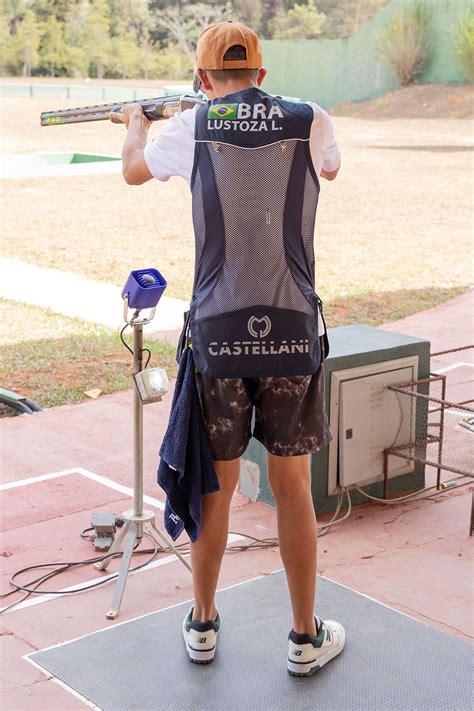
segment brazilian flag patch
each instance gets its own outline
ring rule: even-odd
[[[232,103],[230,104],[216,104],[211,106],[208,110],[207,118],[211,119],[224,119],[233,120],[237,119],[237,113],[238,103]]]

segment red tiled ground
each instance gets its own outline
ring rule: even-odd
[[[468,534],[471,495],[469,486],[446,492],[427,501],[385,507],[369,503],[355,507],[350,518],[319,538],[318,572],[415,617],[450,634],[467,640],[473,635],[471,598],[472,540]],[[79,466],[122,485],[132,487],[132,390],[76,405],[61,407],[35,415],[1,420],[3,484]],[[3,491],[2,592],[8,591],[8,576],[18,568],[47,561],[75,560],[95,556],[91,543],[78,534],[89,525],[91,512],[110,511],[119,514],[133,504],[128,496],[74,472],[62,477]],[[53,599],[2,615],[3,690],[1,700],[4,711],[23,711],[29,708],[67,711],[85,707],[82,702],[21,658],[23,654],[75,638],[115,623],[104,618],[113,595],[113,582],[94,590]],[[191,575],[179,561],[174,561],[128,577],[119,622],[192,598]],[[430,339],[433,352],[472,343],[472,291],[436,308],[381,327]],[[169,394],[163,403],[144,407],[144,490],[147,495],[164,502],[163,493],[155,482],[159,446],[166,424],[171,398]],[[220,588],[283,568],[278,549],[226,553],[219,583]],[[254,502],[236,492],[232,505],[230,530],[262,537],[276,536],[276,519],[274,507]],[[86,566],[50,582],[53,589],[106,575]],[[157,507],[157,524],[162,528],[162,511]],[[20,594],[3,599],[3,605],[19,598]],[[433,483],[434,471],[427,471],[427,483]],[[119,564],[115,560],[107,572],[115,571]],[[178,543],[188,540],[183,534]]]

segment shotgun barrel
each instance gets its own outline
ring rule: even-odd
[[[108,120],[111,112],[121,112],[124,106],[135,103],[141,106],[145,116],[148,120],[153,121],[169,118],[176,113],[206,102],[196,97],[184,95],[170,96],[111,103],[53,111],[42,112],[40,116],[41,126],[51,126],[95,121]]]

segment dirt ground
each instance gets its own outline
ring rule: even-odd
[[[474,89],[473,85],[447,84],[415,84],[411,86],[397,90],[375,99],[341,104],[330,111],[333,116],[346,116],[365,119],[372,119],[453,118],[466,119],[474,117]]]

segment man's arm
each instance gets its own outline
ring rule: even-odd
[[[313,109],[314,117],[311,129],[310,138],[310,149],[315,169],[319,176],[331,181],[335,179],[340,169],[341,161],[339,149],[334,134],[334,128],[332,120],[328,113],[320,106],[314,102],[309,101],[307,102]]]
[[[332,120],[328,113],[322,110],[324,121],[324,129],[323,133],[324,137],[325,153],[325,157],[321,169],[321,176],[327,180],[331,181],[335,179],[339,171],[341,164],[341,157],[334,133],[334,128]]]
[[[335,179],[340,169],[341,163],[341,158],[339,149],[334,135],[334,131],[332,121],[326,113],[324,128],[325,157],[321,169],[320,175],[327,180],[331,181]]]
[[[122,150],[122,174],[127,184],[134,185],[139,185],[144,183],[153,178],[153,176],[148,167],[144,159],[144,149],[147,143],[147,138],[150,122],[144,115],[141,107],[137,104],[131,104],[126,106],[122,112],[112,112],[110,117],[119,120],[127,126],[127,135]]]
[[[332,171],[327,171],[323,168],[321,171],[321,177],[322,177],[330,181],[334,180],[336,177],[339,171],[340,167],[340,164],[339,167],[336,169]]]

